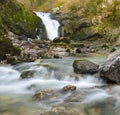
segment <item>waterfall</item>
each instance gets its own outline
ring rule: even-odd
[[[59,36],[58,33],[58,29],[60,25],[58,21],[56,20],[51,19],[50,14],[50,13],[36,12],[36,14],[39,18],[40,17],[44,24],[46,29],[47,35],[47,37],[51,40],[55,39],[54,38]]]

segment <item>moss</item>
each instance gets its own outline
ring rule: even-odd
[[[81,29],[79,31],[78,30],[74,36],[76,39],[77,40],[84,40],[95,37],[99,36],[98,33],[98,32],[97,28],[92,26],[93,27],[89,27]]]
[[[19,48],[13,46],[11,41],[9,39],[0,37],[0,60],[2,60],[6,59],[6,54],[15,55],[19,55],[21,51]]]
[[[110,47],[106,44],[103,44],[101,47],[101,48],[108,49]]]
[[[9,31],[9,30],[18,35],[24,34],[25,35],[32,38],[37,38],[35,37],[40,34],[45,37],[46,37],[45,34],[45,30],[44,25],[43,25],[41,20],[33,13],[25,9],[26,8],[22,5],[17,3],[16,0],[11,0],[4,2],[4,3],[0,1],[0,15],[1,19],[0,22],[2,25],[2,27],[0,27],[1,30],[5,32]],[[37,27],[37,32],[36,30]],[[42,30],[39,30],[40,29]]]
[[[16,46],[13,46],[13,55],[20,55],[21,51],[21,49]]]
[[[89,60],[83,59],[78,59],[80,60],[75,60],[73,63],[73,67],[75,72],[77,73],[78,69],[78,63],[81,62],[87,62]],[[82,66],[82,70],[85,71],[86,69],[86,67],[84,66]]]
[[[82,48],[86,46],[82,43],[71,43],[71,45],[74,47],[76,47],[79,48],[77,47]]]
[[[97,72],[98,70],[98,65],[97,65],[90,61],[86,59],[82,59],[78,60],[75,60],[73,63],[74,72],[79,74],[79,73],[83,74],[88,73],[89,74],[93,74]]]
[[[63,42],[69,44],[71,43],[71,39],[68,37],[58,37],[53,40],[54,43],[58,43]]]

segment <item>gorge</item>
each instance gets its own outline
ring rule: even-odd
[[[0,0],[0,115],[120,115],[120,43],[120,0],[111,0],[110,2],[106,0],[65,0],[8,0]]]
[[[101,79],[95,78],[96,77],[90,75],[80,76],[76,79],[74,76],[72,68],[72,60],[76,58],[72,58],[68,57],[70,58],[65,58],[57,60],[53,59],[44,59],[40,66],[38,63],[24,63],[13,66],[8,65],[0,67],[0,71],[1,75],[0,80],[0,113],[1,115],[5,114],[12,115],[20,114],[25,115],[39,115],[41,112],[41,115],[46,115],[60,113],[68,115],[72,115],[73,111],[75,115],[79,114],[88,115],[88,111],[90,115],[107,115],[107,114],[111,115],[116,114],[114,115],[119,115],[119,111],[117,110],[119,107],[119,96],[120,88],[119,86],[115,86],[110,89],[106,87],[107,88],[103,88],[101,87],[105,87],[106,83]],[[43,96],[38,98],[40,99],[34,100],[33,96],[36,92],[40,91],[53,91],[46,94],[40,95]],[[62,87],[70,85],[76,86],[76,91],[70,91],[62,92]],[[89,58],[89,59],[97,63],[99,63],[106,58],[103,57],[97,57],[93,59],[93,57]],[[58,69],[57,70],[47,67],[44,66],[44,64],[50,64],[54,67]],[[20,77],[23,76],[27,78],[21,79],[22,78]],[[55,110],[51,109],[53,108],[57,108]],[[22,74],[25,73],[26,71],[26,74]]]

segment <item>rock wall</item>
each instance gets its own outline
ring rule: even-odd
[[[0,1],[0,31],[1,29],[0,34],[3,35],[7,32],[9,31],[13,31],[12,32],[18,35],[22,35],[23,34],[27,36],[32,38],[36,38],[37,36],[41,36],[42,39],[46,38],[46,33],[45,28],[41,20],[31,11],[27,10],[24,6],[20,4],[15,0],[8,0],[10,1],[5,0],[4,1]]]

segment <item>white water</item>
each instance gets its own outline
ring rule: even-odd
[[[52,40],[57,37],[59,36],[58,29],[60,25],[58,21],[53,19],[51,19],[50,14],[50,13],[36,12],[36,15],[41,18],[45,26],[47,33],[47,37],[51,40]]]
[[[35,65],[33,64],[32,66],[28,64],[21,64],[23,65],[15,68],[19,69],[17,68],[21,69],[21,66],[23,69],[25,65],[26,67],[27,68],[21,71],[15,70],[12,66],[0,67],[0,74],[1,72],[0,81],[0,93],[6,93],[17,94],[24,93],[22,94],[29,93],[33,93],[37,90],[42,89],[50,89],[61,90],[62,88],[63,87],[70,84],[73,85],[77,86],[77,88],[88,88],[97,86],[101,86],[105,84],[101,83],[103,82],[98,80],[95,78],[90,77],[92,76],[87,76],[83,79],[79,80],[81,81],[76,81],[68,76],[64,76],[64,79],[60,80],[56,79],[53,71],[50,71],[44,67]],[[33,76],[34,76],[33,78],[23,79],[20,78],[20,74],[24,71],[28,71],[28,70],[32,71],[33,69],[35,72]],[[34,85],[36,86],[30,89],[32,89],[31,91],[29,88],[30,86]]]
[[[105,101],[115,99],[114,106],[115,109],[120,108],[120,86],[115,86],[109,90],[104,89],[100,87],[105,85],[105,84],[102,80],[89,75],[83,76],[78,80],[74,80],[76,79],[70,77],[69,73],[72,72],[72,68],[68,67],[70,66],[68,62],[72,63],[71,62],[71,60],[66,60],[65,59],[64,64],[62,58],[61,61],[59,60],[51,62],[52,63],[50,64],[55,63],[53,64],[60,63],[56,65],[59,66],[64,68],[60,70],[59,67],[58,68],[59,73],[63,73],[63,77],[59,80],[58,80],[54,70],[49,70],[49,69],[34,63],[24,63],[19,65],[13,66],[0,66],[0,99],[2,98],[5,100],[0,100],[1,101],[0,107],[3,107],[0,110],[4,110],[3,105],[5,103],[8,105],[4,105],[10,108],[9,102],[12,106],[11,106],[14,111],[16,111],[23,106],[28,107],[28,108],[30,112],[29,106],[31,105],[35,107],[36,106],[40,109],[47,109],[55,104],[56,105],[63,102],[71,93],[67,94],[59,94],[53,101],[53,103],[49,102],[49,100],[37,102],[31,102],[32,98],[36,91],[43,89],[51,89],[59,92],[64,86],[69,85],[75,85],[77,88],[77,90],[82,97],[81,105],[89,105],[98,103],[98,107],[100,102],[101,103]],[[28,70],[32,71],[34,70],[33,78],[23,79],[20,78],[21,73]],[[13,106],[14,104],[21,102],[18,109]],[[24,109],[20,110],[20,114],[27,115],[29,113],[24,113]],[[99,114],[99,113],[95,115],[107,115],[106,113],[104,114]],[[12,94],[12,99],[8,96],[11,96]],[[63,66],[63,65],[67,65],[68,66]],[[33,114],[29,114],[30,115],[35,115]],[[47,62],[45,59],[45,63]],[[6,98],[10,98],[9,100]],[[120,114],[116,114],[114,115],[118,115]],[[88,114],[85,114],[85,115],[89,115]],[[89,114],[90,115],[92,115],[93,114]]]

